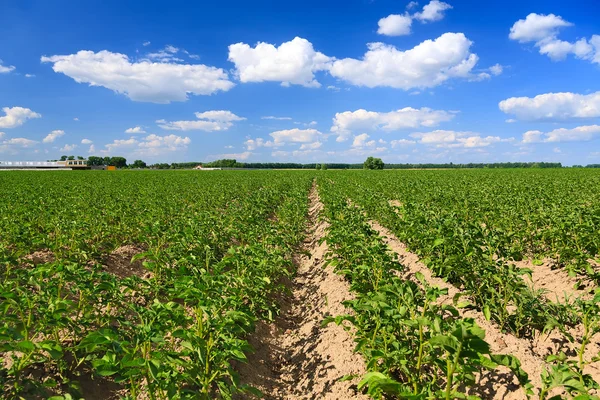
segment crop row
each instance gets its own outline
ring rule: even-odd
[[[430,286],[421,275],[415,281],[401,279],[404,267],[388,249],[379,236],[369,225],[360,210],[348,203],[346,198],[326,183],[320,192],[325,204],[326,215],[331,225],[326,240],[332,251],[328,255],[328,264],[350,281],[352,290],[356,293],[356,299],[346,302],[353,314],[331,318],[336,322],[349,321],[356,329],[356,349],[363,354],[367,362],[368,373],[359,385],[359,389],[363,388],[374,398],[385,396],[420,399],[433,398],[453,399],[463,398],[477,389],[475,377],[486,371],[493,370],[502,365],[511,368],[524,386],[528,387],[528,378],[516,358],[510,355],[492,354],[484,332],[473,319],[461,317],[457,308],[440,302],[440,296],[447,295],[447,290]]]
[[[7,397],[34,396],[66,398],[90,395],[90,380],[104,387],[103,397],[148,398],[229,398],[236,392],[256,392],[253,388],[240,384],[232,363],[245,361],[250,348],[246,340],[258,319],[270,320],[279,310],[273,299],[283,288],[280,279],[293,273],[292,254],[303,238],[307,209],[307,194],[312,180],[308,175],[282,176],[277,181],[261,174],[225,175],[200,181],[199,175],[135,173],[100,177],[101,181],[90,185],[78,176],[48,173],[19,183],[20,175],[6,175],[13,189],[10,195],[3,194],[0,204],[26,226],[20,228],[6,221],[2,222],[8,231],[1,239],[0,274],[0,388]],[[149,273],[148,277],[113,275],[103,265],[107,252],[125,243],[141,243],[145,251],[137,256]],[[50,259],[31,264],[25,256],[28,252],[43,249],[53,254]],[[48,193],[40,194],[47,183],[53,183]],[[60,192],[67,193],[60,201],[55,198]]]

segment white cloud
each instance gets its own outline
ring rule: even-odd
[[[414,8],[418,6],[420,4],[416,1],[412,1],[407,4],[406,9],[409,10]]]
[[[226,149],[231,149],[235,147],[231,145],[230,145],[225,146]]]
[[[4,66],[2,61],[0,58],[0,74],[5,73],[9,73],[15,70],[16,68],[13,66]]]
[[[325,88],[328,90],[330,90],[335,92],[339,92],[341,90],[340,88],[333,85],[330,85]]]
[[[362,109],[354,111],[347,111],[340,113],[336,113],[331,128],[331,132],[338,134],[337,142],[347,140],[351,132],[360,131],[371,131],[382,130],[387,132],[409,128],[426,127],[432,127],[438,125],[439,123],[449,121],[454,118],[454,114],[443,110],[433,110],[429,108],[416,109],[411,107],[408,107],[386,113],[370,111]]]
[[[307,143],[303,144],[300,146],[300,150],[314,150],[318,149],[322,146],[322,142],[314,142],[312,143]]]
[[[172,134],[165,136],[159,136],[152,133],[139,143],[139,149],[136,154],[154,156],[169,152],[173,152],[185,150],[192,140],[188,137],[183,137]]]
[[[173,101],[187,101],[189,93],[196,95],[207,95],[231,89],[234,85],[228,78],[227,73],[222,69],[199,64],[194,65],[167,63],[154,63],[149,61],[131,62],[127,56],[123,54],[110,52],[105,50],[97,53],[82,50],[75,54],[67,55],[43,56],[40,61],[53,63],[53,70],[58,73],[62,73],[70,77],[79,83],[87,83],[91,86],[101,86],[127,96],[132,100],[136,101],[160,103],[169,103]]]
[[[25,77],[28,78],[33,78],[37,76],[34,74],[25,74]]]
[[[30,109],[21,107],[3,107],[2,110],[6,116],[0,117],[0,128],[12,128],[17,127],[22,125],[29,119],[39,118],[42,116],[35,112]]]
[[[0,139],[2,139],[5,135],[5,133],[0,131]]]
[[[367,134],[363,132],[362,134],[354,136],[354,139],[351,147],[356,148],[362,148],[366,146],[373,146],[375,145],[375,141],[366,142],[371,137]]]
[[[319,140],[323,135],[321,132],[315,129],[301,129],[295,128],[293,129],[276,131],[269,134],[274,140],[274,144],[275,146],[288,143],[311,143]]]
[[[79,121],[79,118],[75,117],[72,119],[75,121]]]
[[[408,35],[411,33],[412,17],[407,14],[402,15],[392,14],[388,16],[383,18],[381,18],[378,22],[379,27],[377,33],[382,35],[391,36],[397,36]]]
[[[69,152],[75,150],[77,147],[78,146],[74,144],[68,145],[70,144],[67,144],[61,148],[60,151],[63,152]]]
[[[266,141],[262,138],[258,138],[254,139],[249,139],[244,142],[244,145],[248,151],[252,151],[258,149],[256,148],[265,147],[276,147],[283,144],[278,144],[277,146],[271,141]]]
[[[590,141],[600,137],[600,125],[591,125],[589,126],[582,126],[571,129],[561,128],[545,133],[538,130],[525,132],[523,135],[523,143],[547,143],[570,142],[577,142]]]
[[[234,159],[243,161],[248,159],[253,153],[249,151],[245,151],[247,152],[237,153],[230,153],[214,155],[209,156],[210,158],[219,159]]]
[[[83,139],[81,142],[81,144],[88,145],[90,145],[94,142],[88,139]]]
[[[519,120],[534,121],[555,121],[588,118],[595,118],[600,117],[600,91],[586,95],[578,94],[569,92],[557,93],[550,93],[538,95],[532,98],[528,97],[514,97],[504,100],[499,103],[500,110],[507,114],[515,115]]]
[[[566,21],[559,16],[553,14],[543,15],[531,13],[524,20],[520,19],[511,27],[509,37],[510,39],[518,41],[522,43],[533,42],[537,42],[557,35],[560,28],[572,26],[570,22]]]
[[[151,43],[150,41],[146,41],[141,44],[145,47],[149,46]]]
[[[268,116],[264,116],[260,118],[263,120],[292,120],[292,118],[290,117],[284,117]]]
[[[518,121],[515,119],[506,119],[505,122],[508,123],[514,123]]]
[[[444,11],[454,8],[450,4],[440,1],[436,0],[432,0],[431,2],[424,6],[422,12],[416,13],[413,18],[420,20],[422,22],[431,22],[438,21],[444,18]]]
[[[330,70],[331,75],[359,86],[374,87],[389,87],[407,90],[415,88],[425,88],[437,86],[452,78],[473,78],[472,71],[478,61],[478,56],[470,52],[472,42],[462,33],[445,33],[434,40],[427,40],[410,49],[403,51],[383,43],[368,43],[368,50],[361,60],[349,58],[334,61]]]
[[[157,120],[156,122],[162,129],[169,130],[178,130],[182,131],[197,130],[207,131],[207,132],[228,130],[229,128],[233,126],[233,122],[246,120],[246,118],[237,116],[230,111],[224,110],[212,110],[214,111],[198,112],[194,113],[199,120],[183,121],[173,121]]]
[[[310,87],[320,87],[320,83],[315,79],[314,72],[328,70],[332,59],[321,53],[314,50],[312,43],[305,39],[296,36],[293,40],[283,43],[277,47],[268,43],[260,42],[253,48],[245,43],[237,43],[229,46],[229,60],[235,64],[236,74],[241,82],[260,82],[269,81],[280,82],[284,86],[295,84]]]
[[[461,132],[445,130],[437,130],[432,132],[420,133],[412,133],[410,137],[417,139],[420,144],[431,145],[440,148],[478,148],[487,147],[493,144],[503,142],[510,142],[514,141],[514,138],[503,139],[498,136],[489,136],[483,137],[474,132]]]
[[[53,143],[56,139],[65,135],[65,132],[62,130],[55,130],[51,132],[41,141],[44,143]]]
[[[416,144],[416,142],[412,140],[404,139],[397,139],[399,140],[394,140],[390,141],[390,145],[391,144],[393,148],[410,145],[412,145]]]
[[[130,134],[142,134],[147,132],[140,126],[134,126],[136,127],[126,129],[125,132],[125,133]]]
[[[496,64],[489,68],[489,70],[493,75],[497,76],[502,74],[503,70],[503,66],[499,64]]]
[[[8,146],[12,146],[26,148],[32,147],[38,143],[37,141],[32,140],[24,138],[10,138],[12,139],[4,140],[2,143],[3,145]]]
[[[97,152],[96,151],[95,145],[91,144],[88,150],[88,154],[92,154]]]
[[[590,61],[594,63],[600,63],[600,35],[593,35],[590,39],[582,38],[575,42],[569,42],[558,39],[558,35],[561,28],[573,26],[573,24],[554,14],[545,15],[541,14],[531,13],[524,19],[519,20],[513,25],[510,31],[509,38],[517,41],[521,43],[527,43],[534,42],[540,53],[546,55],[554,61],[564,60],[569,54],[573,54],[577,58]]]
[[[190,137],[184,137],[172,134],[171,135],[161,136],[155,134],[151,134],[142,138],[131,137],[130,139],[122,140],[115,140],[111,143],[105,145],[105,148],[99,152],[106,155],[126,155],[140,157],[152,157],[170,153],[181,152],[186,150],[191,141]],[[92,152],[91,147],[89,152]]]
[[[155,53],[150,53],[146,54],[146,60],[156,61],[162,63],[178,62],[182,62],[183,60],[175,56],[179,51],[179,48],[175,47],[171,45],[167,45],[165,48]]]

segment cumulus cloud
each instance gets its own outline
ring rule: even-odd
[[[487,147],[493,144],[503,142],[510,142],[514,141],[514,138],[508,138],[504,139],[498,136],[489,136],[483,137],[479,134],[474,132],[462,132],[447,130],[438,130],[430,132],[423,133],[419,132],[409,135],[413,138],[418,139],[418,143],[433,146],[440,148],[478,148]]]
[[[45,63],[52,63],[54,72],[66,74],[78,83],[87,83],[91,86],[101,86],[126,96],[135,101],[161,103],[169,103],[173,101],[186,101],[190,93],[196,95],[208,95],[221,91],[227,91],[235,85],[228,78],[228,74],[222,69],[199,64],[180,64],[169,62],[153,62],[145,60],[133,62],[125,55],[104,50],[97,53],[83,50],[75,54],[67,55],[42,56],[41,61]]]
[[[61,152],[69,152],[74,150],[78,147],[77,146],[76,144],[67,144],[61,148],[60,149]]]
[[[94,142],[88,139],[83,139],[81,142],[81,144],[88,145],[90,145]]]
[[[582,38],[575,42],[562,41],[558,37],[559,33],[562,28],[574,26],[573,24],[554,14],[545,15],[541,14],[531,13],[524,19],[518,20],[512,27],[509,34],[510,39],[523,43],[534,43],[539,50],[540,54],[546,55],[554,61],[564,60],[569,54],[573,54],[577,58],[590,61],[594,63],[600,63],[600,35],[593,35],[590,39]]]
[[[361,131],[373,131],[380,130],[389,132],[402,129],[424,127],[433,127],[442,122],[449,121],[454,118],[454,113],[441,110],[433,110],[429,108],[416,109],[411,107],[407,107],[396,111],[386,112],[378,112],[361,109],[354,111],[346,111],[341,113],[337,113],[333,119],[333,124],[330,131],[338,135],[337,142],[347,140],[352,132]]]
[[[65,132],[62,130],[54,130],[48,134],[42,141],[44,143],[53,143],[56,139],[65,135]]]
[[[275,146],[288,143],[310,143],[318,141],[323,135],[321,132],[315,129],[301,129],[295,128],[293,129],[276,131],[269,134],[273,138],[273,142]]]
[[[35,112],[28,108],[18,107],[6,107],[2,108],[3,113],[4,111],[5,116],[0,117],[0,128],[14,128],[23,125],[26,121],[30,119],[41,118],[41,115]]]
[[[450,4],[440,1],[436,0],[432,0],[431,2],[424,6],[421,12],[415,14],[414,18],[419,20],[422,22],[431,22],[438,21],[444,18],[444,12],[449,9],[453,9]]]
[[[136,127],[126,129],[125,132],[125,133],[130,134],[142,134],[147,132],[140,126],[134,126]]]
[[[3,63],[1,59],[0,60],[0,74],[5,73],[9,73],[15,70],[15,67],[13,66],[7,66],[3,65]]]
[[[391,36],[399,36],[408,35],[411,33],[412,17],[407,14],[402,15],[392,14],[388,16],[383,18],[378,21],[378,25],[379,27],[377,33],[382,35]]]
[[[367,134],[363,132],[362,134],[354,136],[354,139],[351,147],[356,148],[372,147],[376,146],[376,141],[374,140],[369,141],[367,140],[371,137]]]
[[[600,91],[586,95],[579,94],[568,92],[554,93],[550,93],[538,95],[532,98],[528,97],[514,97],[504,100],[499,103],[500,110],[507,114],[515,115],[518,119],[528,121],[558,121],[600,117]]]
[[[427,40],[410,49],[403,51],[393,46],[382,43],[368,43],[368,50],[361,60],[349,58],[334,61],[330,70],[331,75],[358,86],[375,87],[383,86],[407,90],[415,88],[425,88],[437,86],[452,78],[473,78],[472,71],[478,61],[478,56],[470,52],[472,42],[462,33],[445,33],[434,40]]]
[[[156,122],[162,129],[169,130],[178,130],[182,131],[199,130],[210,132],[227,130],[232,127],[234,122],[239,121],[246,120],[246,118],[238,116],[227,110],[214,110],[200,113],[196,111],[195,116],[199,119],[188,121],[175,121],[157,120]]]
[[[171,135],[161,136],[155,134],[151,134],[142,138],[131,137],[130,139],[122,140],[115,140],[111,143],[105,145],[104,149],[99,152],[106,155],[123,154],[128,154],[132,156],[147,157],[159,156],[168,153],[180,152],[186,150],[191,141],[190,137],[184,137],[172,134]]]
[[[268,43],[260,42],[253,47],[245,43],[237,43],[229,46],[229,60],[235,64],[236,74],[241,82],[263,82],[267,81],[280,82],[284,87],[292,84],[301,85],[307,87],[321,87],[320,83],[315,78],[315,72],[328,70],[332,59],[322,53],[315,51],[311,42],[303,38],[295,37],[294,39],[277,46]]]
[[[322,142],[315,142],[311,143],[306,143],[301,145],[300,148],[301,152],[303,150],[314,150],[318,149],[322,146]]]
[[[523,134],[522,143],[547,143],[570,142],[579,142],[590,141],[600,137],[600,125],[591,125],[589,126],[582,126],[570,129],[562,128],[553,130],[547,133],[538,130],[528,131]]]
[[[27,78],[33,78],[37,76],[34,74],[25,74],[24,76]]]

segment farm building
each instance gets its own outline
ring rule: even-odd
[[[0,161],[0,169],[7,170],[15,169],[19,170],[26,169],[51,170],[63,170],[84,169],[88,169],[87,160],[68,160],[64,161]]]

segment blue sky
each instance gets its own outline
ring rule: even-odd
[[[225,156],[243,161],[360,162],[372,154],[387,162],[451,162],[558,161],[569,164],[600,163],[600,5],[595,0],[474,2],[461,0],[408,2],[382,0],[278,2],[205,2],[3,0],[0,9],[0,160],[46,160],[65,154],[121,156],[153,162],[207,161]]]

